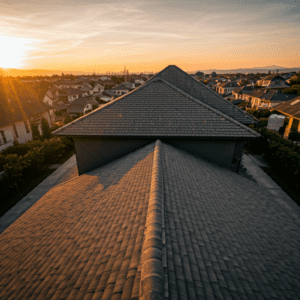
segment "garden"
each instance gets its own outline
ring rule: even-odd
[[[1,193],[0,208],[0,216],[1,216],[54,171],[48,167],[53,164],[61,164],[64,162],[74,154],[74,149],[73,142],[70,138],[64,137],[53,137],[51,131],[57,129],[57,127],[50,129],[45,123],[42,119],[42,124],[43,136],[40,135],[34,124],[32,124],[32,130],[34,138],[35,139],[24,144],[14,143],[14,145],[4,150],[0,154],[0,171],[2,174],[0,180],[0,189]]]
[[[260,120],[260,124],[256,125],[250,125],[251,128],[261,134],[261,137],[255,140],[246,142],[245,147],[246,152],[255,155],[262,155],[265,160],[269,165],[269,168],[261,168],[291,197],[300,207],[300,146],[292,140],[287,140],[282,137],[286,125],[286,121],[282,128],[280,128],[279,132],[271,131],[266,128],[268,115],[272,114],[268,111],[263,112],[258,112],[256,116]],[[292,137],[298,140],[299,135],[296,131]],[[296,123],[294,127],[298,127]]]

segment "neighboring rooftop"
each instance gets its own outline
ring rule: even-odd
[[[297,225],[260,185],[237,174],[201,159],[158,140],[113,162],[52,189],[0,235],[0,299],[150,299],[150,294],[157,299],[299,299],[300,265],[300,231]],[[295,210],[295,217],[300,216],[299,210]]]
[[[0,126],[3,126],[11,124],[15,122],[24,120],[29,118],[35,115],[48,111],[53,108],[39,100],[38,99],[38,94],[33,91],[28,89],[25,85],[17,80],[4,77],[0,78]]]
[[[193,137],[250,138],[259,136],[256,132],[228,116],[186,93],[163,79],[158,78],[149,81],[132,92],[125,95],[96,110],[92,113],[73,122],[55,131],[55,135],[100,136],[124,136],[167,137]]]
[[[294,99],[278,105],[276,106],[276,110],[280,111],[281,112],[290,116],[292,116],[300,120],[300,96],[295,98]]]

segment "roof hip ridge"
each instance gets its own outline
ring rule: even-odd
[[[162,82],[168,85],[174,89],[178,92],[189,98],[193,101],[199,104],[217,114],[229,121],[235,124],[245,130],[253,134],[257,137],[261,135],[259,134],[245,125],[236,120],[224,113],[216,109],[205,103],[199,99],[196,98],[182,90],[166,80],[161,78],[158,79],[162,81]]]
[[[164,196],[163,179],[162,156],[162,142],[158,139],[155,144],[152,172],[150,194],[145,229],[144,239],[142,249],[141,277],[139,295],[141,300],[149,299],[152,294],[158,297],[154,299],[166,299],[165,294],[168,289],[164,287],[167,279],[165,269],[166,271],[166,259],[163,259],[166,255],[165,235],[164,212]]]

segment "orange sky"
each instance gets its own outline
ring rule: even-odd
[[[175,64],[187,71],[214,69],[250,68],[274,65],[285,67],[300,67],[300,28],[299,24],[300,4],[291,0],[281,1],[270,0],[270,2],[238,0],[213,0],[209,3],[201,0],[187,0],[143,1],[127,1],[113,0],[108,2],[92,0],[81,2],[69,0],[53,0],[50,4],[35,0],[22,1],[18,0],[0,1],[0,44],[6,47],[0,47],[0,67],[13,68],[63,70],[61,71],[118,72],[126,66],[129,72],[158,71],[170,64]]]

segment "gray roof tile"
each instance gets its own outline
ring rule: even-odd
[[[55,131],[55,135],[114,136],[134,136],[157,137],[217,137],[248,138],[260,136],[257,133],[239,122],[233,119],[195,98],[187,94],[166,81],[158,78],[157,79],[145,84],[136,90],[105,105],[86,116],[78,119],[71,123]]]
[[[244,124],[252,124],[256,122],[254,118],[250,115],[241,109],[236,107],[228,101],[218,94],[205,86],[205,85],[174,65],[170,65],[157,74],[151,79],[148,81],[154,80],[157,78],[162,78],[181,89],[185,92],[198,99],[210,106],[229,116],[234,119]]]

